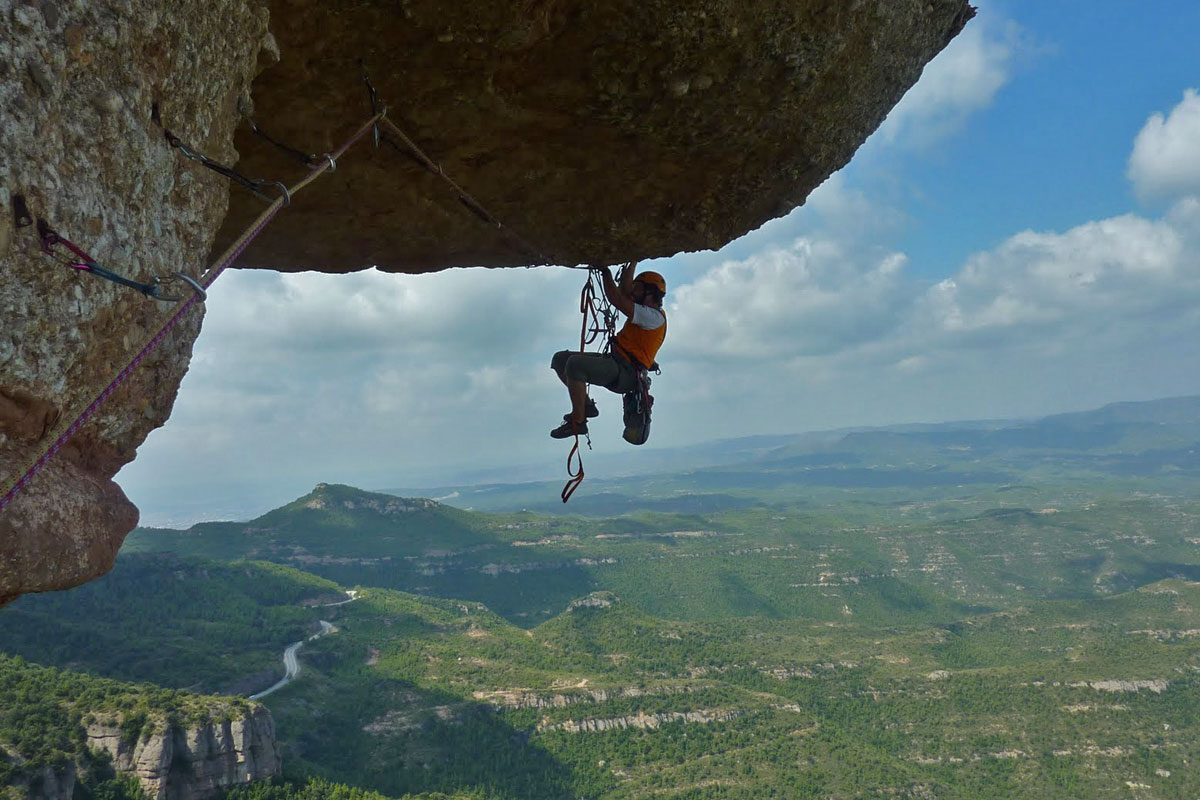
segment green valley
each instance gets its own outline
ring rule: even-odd
[[[177,690],[248,696],[280,678],[282,649],[301,640],[299,677],[261,700],[274,717],[285,782],[252,784],[229,794],[241,800],[395,797],[596,798],[1192,798],[1200,793],[1194,765],[1200,757],[1200,498],[1194,478],[1200,404],[1193,400],[1116,408],[1033,423],[862,431],[754,447],[704,470],[647,477],[632,513],[564,515],[525,510],[476,511],[329,483],[250,522],[203,523],[186,530],[142,529],[131,535],[111,575],[71,592],[22,598],[0,612],[0,650],[27,671],[29,662]],[[37,745],[9,715],[0,745],[31,765],[70,748]],[[631,483],[591,510],[629,502]]]

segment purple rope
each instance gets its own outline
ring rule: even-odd
[[[159,331],[100,393],[67,429],[0,500],[0,510],[4,509],[15,497],[87,421],[136,368],[160,343],[197,301],[197,297],[194,293],[164,325]],[[250,233],[236,249],[203,280],[204,289],[209,288],[226,268],[241,254],[284,206],[280,205],[257,226]]]

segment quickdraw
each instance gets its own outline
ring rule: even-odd
[[[370,80],[365,64],[360,61],[361,73],[372,107],[372,112],[379,115],[379,123],[375,128],[375,144],[386,143],[401,155],[413,161],[446,184],[454,193],[459,203],[483,222],[499,230],[521,254],[532,259],[530,266],[554,264],[555,260],[512,229],[506,226],[477,200],[454,181],[441,166],[426,154],[402,129],[386,116],[387,108],[379,103],[376,91]],[[380,132],[379,125],[387,127],[396,138]]]
[[[154,299],[167,302],[175,302],[186,297],[189,289],[203,302],[207,297],[205,289],[194,279],[180,272],[154,277],[150,283],[143,283],[125,277],[101,266],[83,249],[59,234],[43,219],[38,219],[37,228],[42,252],[62,262],[68,267],[136,290]],[[59,244],[75,255],[76,259],[59,258],[54,250]]]
[[[305,153],[276,139],[260,128],[253,119],[246,117],[252,133],[286,154],[307,166],[313,167],[330,156],[321,156]],[[331,165],[331,171],[337,166]]]
[[[242,186],[264,201],[272,202],[274,198],[261,191],[266,187],[273,187],[279,190],[285,206],[290,205],[291,197],[287,187],[283,182],[247,177],[231,167],[226,166],[191,148],[162,124],[157,103],[152,108],[151,119],[162,129],[165,139],[171,147],[177,149],[183,156],[200,164],[210,170]]]

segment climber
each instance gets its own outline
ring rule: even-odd
[[[572,410],[564,416],[562,424],[550,432],[551,437],[559,439],[588,432],[587,419],[598,416],[599,412],[594,401],[587,396],[587,384],[598,385],[621,395],[637,388],[639,370],[656,369],[655,357],[664,340],[666,332],[666,318],[661,305],[667,288],[664,278],[657,272],[647,271],[634,276],[636,261],[624,265],[615,281],[608,267],[599,268],[603,281],[603,290],[609,302],[628,318],[612,342],[609,353],[585,353],[569,350],[560,351],[553,356],[551,366],[568,390]]]

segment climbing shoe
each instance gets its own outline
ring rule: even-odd
[[[572,421],[568,416],[561,425],[550,432],[551,437],[557,439],[563,439],[578,435],[585,435],[589,432],[586,421],[577,423]]]
[[[600,412],[594,401],[589,397],[585,406],[585,416],[589,419],[598,417]],[[564,422],[570,419],[571,413],[569,412],[563,415]]]

